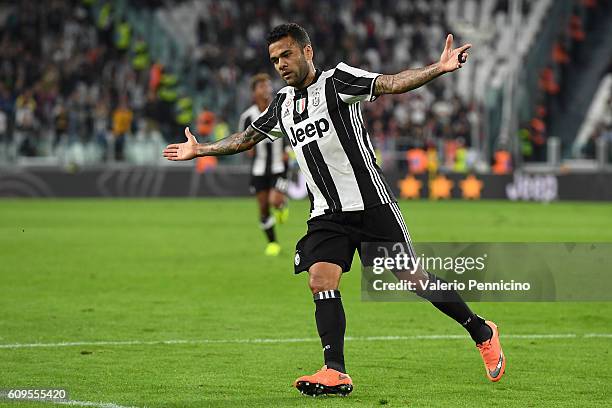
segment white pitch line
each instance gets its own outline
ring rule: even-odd
[[[500,335],[501,338],[527,339],[554,339],[569,338],[586,337],[586,335],[582,335],[580,336],[576,334],[572,333],[568,333],[566,334],[512,334],[504,336],[505,335]]]
[[[589,333],[584,335],[585,338],[612,338],[612,334],[608,333]]]
[[[125,406],[113,403],[107,402],[84,401],[76,400],[70,400],[64,401],[60,400],[44,399],[39,400],[33,399],[27,400],[21,400],[19,401],[28,402],[51,403],[56,404],[76,406],[86,407],[105,408],[140,408],[133,406]]]
[[[58,404],[77,406],[85,407],[108,408],[139,408],[132,406],[124,406],[113,403],[102,402],[82,401],[75,400],[65,401],[54,401],[48,400],[40,402],[52,402]]]
[[[0,349],[41,348],[53,348],[83,346],[111,346],[166,345],[190,345],[213,344],[270,344],[320,342],[319,338],[310,337],[312,338],[263,338],[241,339],[205,339],[183,340],[169,340],[147,341],[136,340],[126,341],[90,341],[68,342],[46,343],[26,343],[0,344]],[[361,337],[347,336],[344,341],[403,341],[426,340],[443,340],[466,339],[468,335],[434,335],[392,336],[367,336]],[[557,339],[580,338],[612,338],[612,333],[589,333],[585,334],[567,333],[546,333],[544,334],[511,334],[501,335],[501,339]]]

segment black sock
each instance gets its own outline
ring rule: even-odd
[[[275,218],[272,216],[264,216],[266,217],[261,217],[261,222],[260,226],[261,228],[264,232],[269,242],[276,242],[275,232],[274,230]]]
[[[315,294],[314,299],[316,307],[315,316],[318,331],[324,351],[324,357],[327,367],[344,373],[346,372],[343,351],[346,322],[345,315],[339,291],[335,290],[327,290]]]
[[[475,314],[465,321],[461,323],[463,327],[467,330],[474,341],[478,344],[482,343],[487,340],[491,338],[493,333],[491,329],[480,316]]]
[[[484,342],[492,337],[492,331],[482,318],[473,313],[457,292],[454,290],[446,290],[444,291],[438,291],[433,294],[426,292],[416,293],[420,296],[428,300],[438,309],[462,325],[468,332],[473,340],[478,344]],[[429,274],[431,281],[437,280],[441,282],[446,282],[439,278],[432,274]]]

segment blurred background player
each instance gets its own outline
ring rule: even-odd
[[[264,253],[269,256],[276,256],[280,253],[281,248],[277,241],[274,227],[276,223],[285,223],[288,217],[288,212],[286,192],[288,184],[286,175],[288,156],[284,139],[273,141],[266,139],[247,152],[252,157],[251,176],[251,190],[255,193],[258,205],[260,218],[260,226],[269,240]],[[243,131],[266,110],[272,100],[272,88],[270,76],[264,73],[260,73],[253,76],[250,82],[254,104],[242,113],[239,120],[238,130]]]

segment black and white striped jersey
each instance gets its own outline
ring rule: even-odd
[[[317,70],[315,79],[311,85],[301,90],[288,86],[280,90],[270,105],[251,125],[256,130],[272,139],[286,137],[294,149],[299,166],[305,177],[311,203],[311,218],[322,214],[349,211],[357,211],[396,201],[376,162],[375,153],[364,125],[359,102],[374,100],[373,90],[375,80],[378,75],[340,63],[333,69],[323,72]]]
[[[254,176],[266,176],[284,173],[286,169],[286,164],[283,159],[284,155],[285,143],[281,140],[272,140],[266,139],[259,143],[254,148],[254,154],[252,162],[251,173]],[[243,112],[239,120],[238,130],[243,131],[259,117],[262,113],[256,104],[254,104]]]

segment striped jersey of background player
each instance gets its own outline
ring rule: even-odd
[[[275,223],[284,224],[288,219],[289,211],[287,204],[287,193],[288,182],[287,178],[288,144],[283,138],[275,141],[265,139],[247,152],[252,156],[251,177],[251,190],[255,194],[258,204],[260,219],[260,227],[265,234],[268,241],[264,253],[269,256],[276,256],[280,254],[281,248],[276,238]],[[238,126],[238,131],[244,131],[266,110],[272,99],[272,89],[270,77],[264,73],[254,75],[251,79],[251,90],[254,103],[241,114]]]
[[[443,74],[458,70],[467,60],[469,44],[453,49],[453,36],[449,33],[439,61],[423,68],[406,70],[394,75],[372,73],[340,63],[334,68],[324,72],[315,68],[313,60],[315,53],[308,34],[301,26],[291,23],[275,27],[268,35],[267,42],[270,61],[287,86],[281,89],[266,110],[245,131],[211,144],[198,144],[194,136],[186,129],[186,143],[168,145],[163,154],[168,160],[187,160],[198,156],[231,154],[246,150],[267,137],[273,140],[279,137],[286,137],[291,144],[308,186],[311,210],[307,233],[296,245],[294,273],[308,271],[310,288],[314,297],[316,326],[322,343],[325,365],[317,373],[298,378],[293,385],[303,393],[310,395],[333,393],[346,395],[352,391],[353,383],[346,370],[343,351],[346,320],[338,287],[342,273],[349,270],[355,252],[365,242],[402,242],[414,257],[414,251],[409,234],[395,199],[376,163],[372,146],[361,116],[360,102],[373,100],[382,95],[403,93],[419,87]],[[428,300],[438,309],[462,325],[476,343],[484,362],[486,375],[492,381],[498,381],[504,373],[506,360],[502,351],[496,324],[476,316],[455,290],[433,293],[417,290],[418,295]],[[434,281],[438,278],[421,269],[413,275],[414,279]]]

